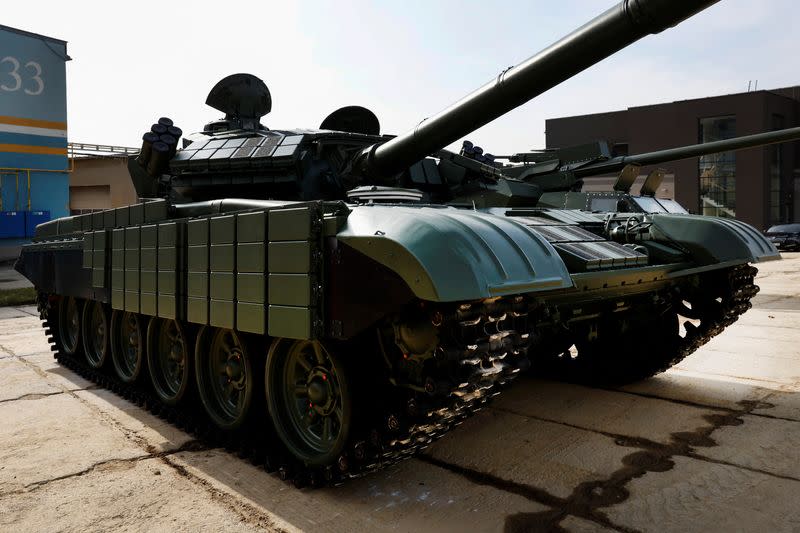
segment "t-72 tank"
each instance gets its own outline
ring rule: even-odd
[[[334,482],[365,473],[415,453],[474,413],[530,364],[568,363],[579,374],[616,382],[645,377],[669,367],[737,319],[756,292],[752,263],[779,257],[774,247],[751,227],[737,221],[687,215],[655,214],[604,224],[602,219],[581,211],[536,207],[542,190],[490,166],[442,149],[450,143],[647,34],[668,28],[715,2],[708,0],[626,0],[403,136],[381,136],[375,116],[360,107],[338,110],[317,130],[268,130],[259,120],[271,109],[271,97],[264,83],[250,75],[233,75],[215,85],[206,101],[226,116],[178,142],[181,130],[163,119],[145,135],[142,152],[128,164],[142,201],[132,205],[40,224],[33,243],[24,247],[16,267],[35,284],[46,332],[60,361],[186,427],[253,455],[297,484]]]

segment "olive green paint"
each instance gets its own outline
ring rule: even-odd
[[[268,229],[269,241],[284,241],[307,240],[312,237],[313,229],[313,219],[310,206],[301,208],[277,209],[269,210],[269,222]]]
[[[104,223],[104,212],[96,212],[91,214],[92,220],[92,228],[96,230],[103,229],[108,229],[110,228],[105,228]]]
[[[240,243],[257,243],[266,241],[266,213],[262,211],[263,212],[245,213],[237,215],[237,241]]]
[[[115,228],[116,224],[115,209],[110,209],[103,211],[103,227],[109,229]]]
[[[270,242],[268,246],[268,268],[269,272],[282,273],[309,273],[312,269],[312,247],[310,241],[290,241],[286,242]]]
[[[240,301],[236,303],[237,318],[236,316],[237,329],[248,332],[262,334],[266,332],[265,323],[266,325],[266,311],[267,307],[262,303],[249,303]]]
[[[265,276],[263,272],[257,273],[244,273],[240,272],[236,275],[237,285],[236,292],[237,290],[238,301],[252,303],[264,304],[266,300],[265,298],[266,290]]]
[[[208,314],[209,302],[207,298],[187,297],[187,317],[190,322],[202,324],[208,324]]]
[[[212,244],[210,248],[210,269],[213,271],[217,271],[234,272],[235,260],[236,257],[233,244]]]
[[[208,256],[209,250],[209,236],[210,226],[209,219],[190,220],[187,224],[187,241],[189,245],[187,252],[187,319],[191,322],[202,324],[208,324],[209,314],[209,260]]]
[[[128,206],[123,207],[115,208],[115,223],[117,227],[122,227],[126,226],[130,224],[130,215],[129,217],[130,210]]]
[[[83,251],[82,266],[89,269],[93,268],[94,239],[93,233],[89,232],[84,234],[83,239]]]
[[[270,305],[268,313],[268,335],[275,337],[282,337],[296,339],[311,339],[315,338],[314,332],[312,327],[313,321],[313,313],[311,309],[303,307],[295,307]]]
[[[237,256],[236,260],[238,272],[257,273],[264,273],[266,261],[266,244],[259,242],[257,243],[240,243],[236,245]]]
[[[125,229],[114,229],[112,232],[112,247],[111,282],[112,294],[111,303],[113,309],[121,310],[125,310],[125,271],[124,267],[125,263]]]
[[[107,234],[106,230],[88,232],[87,235],[91,235],[92,245],[92,287],[102,289],[106,288],[108,268],[106,261],[107,253]]]
[[[267,321],[268,331],[271,336],[301,339],[312,339],[317,337],[320,311],[314,304],[312,285],[316,274],[321,268],[319,235],[318,228],[322,228],[322,213],[313,206],[307,206],[300,208],[287,208],[270,210],[268,216],[268,236],[269,240],[267,252],[268,282],[267,292],[269,305]]]
[[[140,224],[144,222],[144,204],[140,203],[136,203],[138,204],[133,204],[128,207],[129,213],[129,224],[136,225]]]
[[[234,329],[235,327],[235,302],[228,300],[217,300],[212,298],[210,301],[210,307],[209,324],[213,326]]]
[[[142,221],[146,223],[157,222],[162,221],[168,218],[168,206],[166,201],[162,199],[148,201],[142,204],[144,208],[143,219]]]
[[[236,223],[234,215],[225,216],[212,218],[210,224],[210,236],[212,245],[223,244],[231,244],[235,242],[235,237]]]
[[[313,287],[315,283],[312,277],[305,274],[276,274],[270,273],[268,289],[270,305],[309,306],[314,305],[313,296]]]

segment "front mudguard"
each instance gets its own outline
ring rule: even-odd
[[[353,208],[344,227],[337,234],[338,240],[395,272],[408,286],[417,298],[435,302],[471,301],[507,295],[572,288],[573,282],[566,267],[556,251],[544,238],[525,226],[506,217],[453,208],[382,206],[358,206]]]
[[[654,239],[677,245],[688,253],[692,262],[702,266],[720,263],[749,263],[780,259],[780,254],[773,244],[757,230],[746,223],[732,219],[717,217],[679,214],[653,214],[651,220],[650,233]]]

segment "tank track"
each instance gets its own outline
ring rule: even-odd
[[[592,345],[584,341],[590,326],[572,330],[572,336],[566,336],[560,331],[555,331],[549,336],[556,341],[548,344],[546,335],[542,344],[532,346],[538,357],[534,362],[538,375],[545,378],[576,383],[592,387],[615,387],[646,379],[669,369],[691,354],[736,321],[738,317],[752,307],[750,301],[760,290],[753,282],[758,269],[746,264],[699,274],[699,279],[690,278],[657,294],[630,302],[630,310],[609,328],[612,315],[604,314],[605,322],[596,321],[597,327],[606,332]],[[618,328],[620,320],[627,320],[629,316],[633,318],[626,329]],[[677,329],[680,317],[689,318],[683,324],[683,335]],[[698,305],[695,311],[685,305],[685,299]]]
[[[293,458],[273,433],[258,431],[251,427],[227,435],[217,429],[198,405],[171,407],[161,403],[147,385],[127,385],[117,379],[109,368],[99,371],[90,367],[80,358],[62,353],[55,340],[56,324],[46,295],[39,294],[38,305],[48,341],[57,361],[83,377],[136,404],[194,436],[209,447],[221,447],[299,487],[336,485],[395,464],[418,453],[483,407],[522,371],[531,365],[527,355],[529,335],[517,331],[529,331],[530,325],[527,313],[507,312],[498,317],[496,309],[486,309],[481,305],[472,306],[464,315],[451,316],[444,325],[461,332],[464,338],[456,347],[441,350],[447,359],[464,369],[463,377],[448,393],[439,395],[407,394],[394,402],[396,409],[381,412],[372,423],[357,430],[336,465],[323,468],[309,467]],[[699,326],[688,325],[686,334],[673,358],[660,365],[659,373],[676,364],[720,333],[751,307],[750,299],[760,290],[753,282],[758,269],[747,264],[728,270],[721,281],[726,293],[714,317],[703,319]],[[487,325],[491,325],[497,332],[487,336]],[[507,324],[520,325],[519,329],[504,329]]]
[[[439,352],[450,364],[462,369],[459,381],[445,394],[414,393],[398,388],[391,403],[394,408],[390,411],[383,409],[371,422],[352,432],[353,436],[335,465],[323,468],[306,466],[291,455],[273,432],[252,427],[270,425],[250,423],[245,429],[225,434],[213,424],[199,404],[174,407],[163,404],[151,390],[148,379],[140,379],[136,384],[125,384],[116,377],[108,364],[101,370],[92,369],[84,360],[81,353],[70,355],[63,352],[56,341],[58,320],[51,310],[48,295],[40,294],[36,300],[48,341],[57,361],[81,376],[133,403],[192,435],[208,447],[223,448],[299,487],[337,485],[389,466],[418,453],[481,408],[521,371],[529,367],[527,356],[528,336],[509,329],[500,329],[500,325],[527,318],[521,313],[504,313],[498,317],[495,308],[482,313],[481,304],[462,306],[464,312],[453,315],[442,326],[451,331],[458,330],[462,336],[458,347],[442,347]],[[486,335],[486,324],[492,324],[496,333]],[[269,419],[264,403],[264,416]]]
[[[744,313],[753,307],[750,301],[761,289],[753,282],[758,271],[755,267],[745,264],[733,268],[727,271],[726,276],[720,280],[722,289],[725,293],[721,298],[720,306],[709,317],[704,317],[699,326],[695,326],[690,322],[684,323],[686,334],[679,344],[679,349],[674,358],[666,362],[656,373],[664,371],[673,366],[695,351],[736,321]]]

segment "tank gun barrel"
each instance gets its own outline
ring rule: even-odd
[[[605,161],[591,164],[573,170],[576,177],[583,177],[619,171],[628,164],[641,165],[649,165],[691,158],[709,154],[762,146],[796,140],[800,140],[800,127],[795,127],[733,138],[633,155],[616,157]]]
[[[647,35],[657,33],[675,25],[713,4],[719,0],[624,0],[586,24],[518,65],[503,71],[493,80],[436,115],[422,121],[413,130],[370,149],[366,163],[366,172],[374,177],[394,174],[530,100],[558,84]]]

